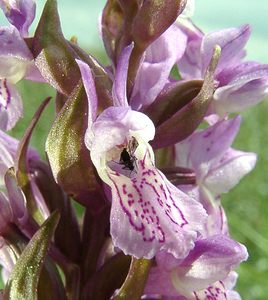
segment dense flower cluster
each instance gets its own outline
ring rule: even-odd
[[[246,25],[205,34],[191,21],[195,1],[178,0],[154,1],[108,1],[102,13],[101,34],[111,64],[104,67],[94,58],[83,51],[75,41],[67,41],[62,34],[55,0],[48,0],[33,37],[29,37],[28,30],[35,16],[35,4],[33,0],[22,1],[0,0],[0,6],[11,24],[7,27],[0,27],[0,205],[0,262],[3,268],[2,275],[6,285],[2,293],[4,299],[152,299],[204,300],[213,299],[240,299],[238,293],[233,290],[237,276],[234,269],[248,257],[246,247],[230,237],[225,213],[221,203],[221,194],[229,192],[256,164],[256,154],[233,149],[232,144],[239,130],[241,117],[232,115],[261,101],[268,93],[268,65],[246,61],[244,48],[250,35],[250,27]],[[14,127],[28,103],[23,103],[15,84],[22,79],[50,84],[56,91],[56,117],[46,141],[47,162],[42,161],[37,152],[28,146],[31,134],[48,100],[40,106],[22,140],[17,141],[5,132]],[[72,206],[72,200],[82,203],[84,215],[83,222]],[[65,279],[64,285],[56,265],[63,271]]]

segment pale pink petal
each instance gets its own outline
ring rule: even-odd
[[[163,174],[154,167],[145,166],[142,161],[138,161],[137,173],[131,179],[119,173],[110,173],[109,176],[113,183],[112,188],[112,199],[113,197],[111,216],[111,233],[115,246],[119,247],[124,253],[139,257],[152,258],[158,251],[163,250],[173,254],[177,258],[185,257],[194,245],[194,241],[197,236],[197,231],[202,231],[204,223],[206,219],[206,214],[201,205],[190,198],[166,180]]]
[[[114,106],[116,106],[127,107],[128,105],[126,87],[127,89],[127,80],[129,61],[130,56],[134,46],[134,44],[133,43],[128,46],[124,48],[119,58],[118,64],[117,64],[115,76],[112,93],[113,93],[113,102]]]
[[[210,191],[216,195],[218,195],[222,193],[226,193],[232,188],[247,174],[252,171],[255,166],[257,157],[255,153],[250,153],[239,151],[233,149],[229,149],[217,164],[210,170],[208,174],[204,180],[204,184],[208,187]]]
[[[142,106],[146,106],[152,103],[168,81],[169,76],[172,68],[175,64],[182,56],[185,50],[187,40],[186,36],[176,25],[172,25],[169,29],[165,31],[162,35],[149,46],[145,53],[145,57],[138,71],[135,81],[135,83],[131,97],[130,104],[133,109],[138,109]]]

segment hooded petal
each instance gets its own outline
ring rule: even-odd
[[[28,30],[34,19],[35,15],[36,5],[35,1],[31,0],[0,0],[0,7],[1,7],[10,23],[14,25],[19,31],[20,33],[23,37],[27,37],[28,35]]]
[[[110,180],[107,176],[107,161],[113,160],[123,150],[122,146],[117,149],[114,154],[113,149],[124,144],[133,136],[140,140],[140,144],[143,144],[142,140],[146,142],[153,139],[155,131],[152,121],[145,115],[139,112],[133,111],[128,107],[110,107],[101,114],[94,123],[92,129],[93,134],[90,141],[86,141],[86,145],[90,145],[89,149],[91,152],[91,159],[97,169],[100,176],[105,182],[109,184]]]
[[[135,83],[131,97],[130,104],[133,109],[139,109],[142,105],[146,106],[152,103],[168,81],[169,76],[172,68],[175,64],[182,56],[185,50],[186,46],[187,37],[176,25],[172,25],[156,40],[146,49],[144,60],[140,66],[135,81]]]

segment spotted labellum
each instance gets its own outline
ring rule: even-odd
[[[108,0],[102,12],[100,20],[100,32],[109,60],[108,65],[104,65],[81,48],[75,38],[68,40],[63,36],[56,0],[47,0],[33,36],[28,33],[35,16],[36,3],[32,0],[22,1],[0,0],[0,6],[10,25],[0,28],[0,208],[0,261],[4,283],[0,299],[125,299],[232,300],[241,298],[234,288],[238,276],[235,270],[248,256],[246,247],[230,236],[227,216],[221,196],[231,190],[256,165],[256,153],[234,149],[232,145],[238,133],[241,119],[237,113],[260,102],[268,93],[268,66],[246,61],[244,47],[250,36],[250,27],[246,25],[205,34],[191,20],[195,4],[193,0],[139,1]],[[16,84],[22,80],[29,80],[48,85],[55,90],[55,115],[45,139],[45,150],[40,146],[37,151],[30,146],[30,141],[46,107],[52,101],[49,95],[39,106],[21,139],[17,140],[6,132],[14,127],[28,104],[17,91]]]

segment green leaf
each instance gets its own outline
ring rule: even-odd
[[[54,212],[43,224],[40,228],[35,234],[30,241],[20,256],[11,274],[8,282],[5,288],[4,293],[4,297],[11,300],[33,300],[37,299],[37,293],[38,283],[40,275],[44,261],[49,245],[51,239],[54,233],[56,227],[59,220],[59,212]]]
[[[51,172],[50,168],[44,162],[40,161],[37,162],[33,161],[30,166],[33,171],[32,180],[34,180],[40,191],[50,212],[57,210],[60,212],[61,217],[54,235],[54,243],[63,254],[73,262],[78,263],[81,256],[81,243],[79,227],[78,221],[70,200],[60,187],[55,181]]]
[[[177,143],[191,135],[203,120],[213,96],[214,90],[214,74],[220,55],[221,50],[219,46],[215,46],[214,52],[206,73],[205,75],[204,82],[200,91],[196,97],[186,105],[178,111],[168,119],[159,125],[156,129],[155,139],[151,143],[154,149],[165,147]]]
[[[132,259],[129,271],[127,276],[122,286],[116,293],[113,297],[109,298],[112,300],[140,300],[143,294],[144,290],[151,266],[152,266],[152,260],[145,259],[143,258],[137,259],[133,257],[132,258]]]
[[[65,39],[62,32],[57,7],[57,0],[47,0],[37,28],[34,36],[34,40],[32,44],[32,51],[35,58],[35,62],[43,77],[56,89],[60,92],[66,95],[70,95],[81,77],[78,66],[75,61],[75,53],[70,45]]]
[[[46,142],[46,150],[54,177],[66,193],[74,197],[84,205],[89,199],[90,193],[95,191],[98,186],[94,172],[94,168],[91,161],[89,152],[84,143],[84,138],[87,127],[87,120],[88,106],[87,97],[81,82],[80,82],[71,95],[58,115],[51,129]]]
[[[28,165],[28,161],[27,154],[28,148],[33,131],[44,109],[49,102],[51,98],[49,97],[43,101],[43,102],[39,107],[31,121],[31,122],[19,144],[17,151],[16,159],[15,163],[16,177],[18,185],[24,193],[26,198],[27,207],[29,211],[36,221],[40,224],[44,221],[43,217],[38,208],[32,191],[30,183]]]

